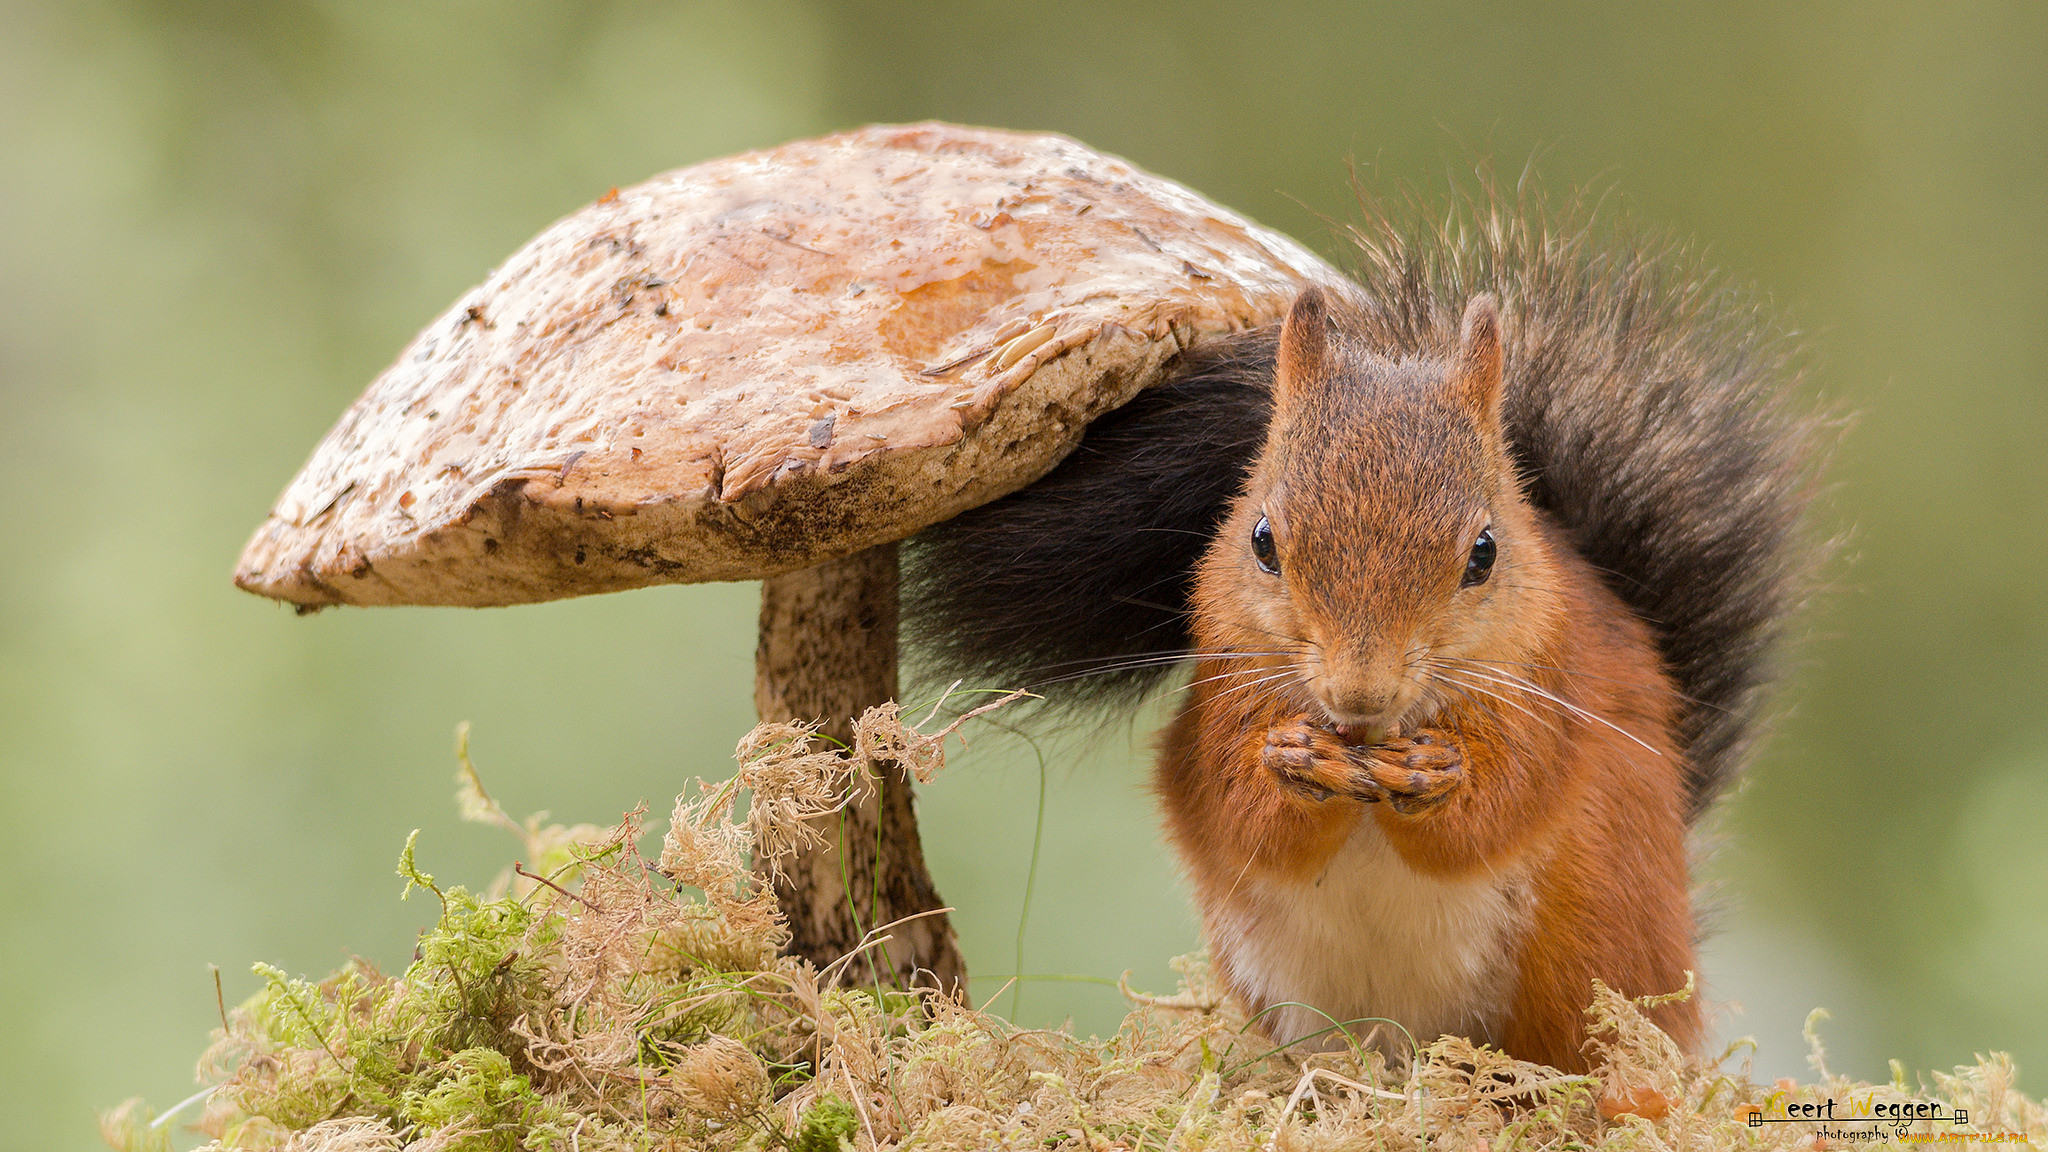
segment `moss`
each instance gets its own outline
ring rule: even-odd
[[[802,834],[773,828],[759,847],[734,806],[751,790],[754,814],[802,822],[831,810],[858,753],[817,754],[787,725],[758,730],[743,743],[739,775],[678,800],[658,863],[638,854],[639,812],[609,830],[511,821],[489,799],[464,756],[461,780],[464,814],[507,828],[542,872],[509,871],[483,895],[440,883],[419,868],[411,838],[400,857],[406,891],[432,894],[441,911],[406,972],[392,978],[359,961],[315,982],[260,964],[264,988],[230,1013],[200,1063],[203,1107],[195,1124],[216,1149],[358,1152],[707,1149],[728,1152],[832,1152],[889,1148],[1269,1152],[1634,1148],[1744,1150],[1811,1146],[1803,1124],[1747,1126],[1746,1115],[1776,1092],[1802,1102],[1876,1091],[1880,1100],[1934,1099],[1970,1112],[1974,1131],[2016,1132],[2048,1145],[2048,1113],[2018,1091],[2011,1061],[1997,1054],[1916,1087],[1899,1068],[1888,1085],[1869,1086],[1831,1075],[1812,1035],[1816,1084],[1757,1086],[1733,1060],[1691,1060],[1649,1022],[1642,1003],[1600,989],[1589,1023],[1603,1072],[1570,1077],[1449,1036],[1419,1049],[1281,1052],[1216,988],[1199,956],[1176,962],[1182,987],[1169,997],[1129,992],[1133,1007],[1117,1034],[1102,1040],[1018,1029],[999,1017],[917,992],[832,987],[809,964],[777,954],[786,934],[755,865]],[[102,1117],[107,1142],[128,1152],[170,1152],[170,1119],[133,1100]],[[857,747],[887,748],[928,772],[938,765],[938,744],[878,709]]]
[[[818,1098],[802,1113],[797,1130],[787,1144],[791,1152],[840,1152],[842,1140],[850,1146],[859,1125],[858,1116],[850,1102],[838,1096],[828,1094]]]
[[[438,1069],[440,1075],[427,1090],[408,1093],[402,1102],[401,1114],[406,1122],[418,1130],[462,1133],[449,1147],[482,1152],[513,1152],[524,1142],[522,1138],[535,1124],[566,1118],[534,1089],[529,1078],[514,1071],[509,1057],[492,1048],[470,1048],[452,1054]]]

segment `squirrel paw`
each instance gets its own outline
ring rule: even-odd
[[[1401,736],[1394,736],[1369,747],[1349,750],[1355,758],[1361,780],[1357,792],[1362,800],[1369,791],[1373,799],[1385,798],[1396,812],[1405,815],[1419,813],[1445,800],[1465,778],[1462,756],[1447,734],[1425,729]]]
[[[1395,811],[1406,816],[1429,809],[1449,796],[1464,778],[1462,757],[1446,733],[1423,729],[1364,747],[1346,745],[1329,729],[1303,716],[1269,728],[1261,760],[1285,788],[1311,801],[1324,801],[1340,795],[1366,803],[1388,802]]]
[[[1283,788],[1311,801],[1321,802],[1341,794],[1352,795],[1359,772],[1350,749],[1330,730],[1302,716],[1275,725],[1269,729],[1261,755],[1263,765],[1273,773]]]

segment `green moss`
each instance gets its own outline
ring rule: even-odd
[[[562,1120],[561,1112],[536,1091],[528,1077],[514,1072],[509,1057],[493,1048],[471,1048],[453,1054],[436,1069],[440,1077],[428,1090],[408,1093],[402,1102],[402,1116],[406,1122],[428,1131],[465,1133],[447,1147],[475,1152],[513,1152],[521,1146],[523,1135],[540,1122]]]
[[[850,1145],[859,1124],[858,1115],[850,1102],[838,1096],[829,1094],[817,1098],[802,1114],[797,1131],[788,1142],[789,1152],[841,1152],[841,1141]]]

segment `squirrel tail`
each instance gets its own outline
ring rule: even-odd
[[[1780,642],[1828,550],[1806,531],[1820,463],[1835,421],[1794,401],[1795,347],[1757,300],[1708,272],[1682,246],[1593,225],[1593,214],[1577,199],[1554,211],[1530,192],[1508,196],[1491,186],[1441,212],[1416,203],[1391,211],[1367,198],[1365,221],[1351,228],[1362,337],[1391,356],[1448,354],[1468,299],[1492,291],[1502,300],[1507,425],[1528,494],[1653,631],[1684,699],[1680,737],[1689,754],[1691,815],[1696,817],[1739,771],[1755,735]],[[1193,570],[1263,440],[1275,336],[1271,330],[1228,338],[1188,353],[1177,376],[1093,424],[1074,454],[1035,485],[920,534],[907,557],[904,613],[914,660],[929,680],[961,678],[1042,692],[1052,707],[1074,710],[1136,702],[1191,653],[1186,613]]]
[[[902,627],[922,687],[936,689],[963,677],[970,685],[1025,689],[1043,696],[1042,709],[1065,714],[1134,705],[1191,656],[1188,611],[1195,567],[1243,482],[1246,469],[1263,442],[1271,408],[1270,381],[1278,330],[1261,329],[1198,346],[1183,356],[1169,378],[1092,423],[1076,449],[1049,474],[1025,489],[927,529],[914,538],[904,556]]]

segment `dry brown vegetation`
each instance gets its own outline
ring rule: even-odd
[[[1113,1037],[1021,1029],[997,1016],[917,991],[834,987],[834,972],[777,954],[784,934],[762,872],[830,817],[854,774],[885,764],[928,777],[957,725],[924,735],[885,704],[860,719],[853,748],[817,749],[805,725],[762,725],[740,743],[738,775],[680,796],[656,861],[639,854],[640,812],[609,829],[514,822],[486,795],[464,755],[460,798],[466,817],[504,826],[523,840],[526,860],[482,894],[436,884],[405,849],[400,872],[442,906],[406,973],[392,978],[359,962],[315,983],[264,966],[265,990],[228,1013],[198,1067],[207,1091],[192,1101],[207,1148],[323,1152],[687,1149],[835,1152],[839,1149],[1245,1150],[1753,1149],[1817,1146],[1813,1124],[1748,1125],[1750,1111],[1791,1101],[1936,1099],[1971,1122],[1885,1130],[1892,1139],[2003,1132],[2048,1147],[2048,1112],[2015,1090],[2012,1063],[1998,1054],[1916,1086],[1895,1065],[1892,1083],[1872,1086],[1829,1074],[1816,1039],[1814,1083],[1753,1084],[1738,1047],[1712,1063],[1684,1057],[1631,1001],[1601,988],[1591,1016],[1602,1074],[1570,1077],[1448,1036],[1410,1052],[1399,1037],[1311,1054],[1277,1050],[1211,982],[1199,957],[1176,963],[1183,985],[1169,997],[1128,993],[1133,1007]],[[108,1142],[129,1152],[169,1149],[177,1115],[156,1116],[133,1100],[103,1118]],[[889,925],[877,925],[864,947],[887,948]]]

